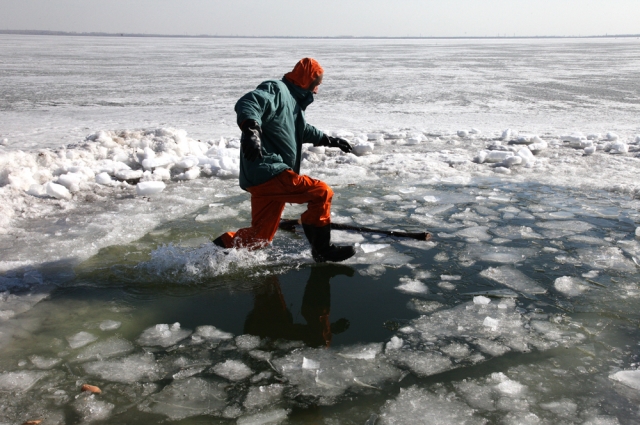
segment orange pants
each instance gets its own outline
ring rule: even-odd
[[[251,227],[240,229],[236,232],[227,232],[221,236],[225,247],[240,247],[254,249],[266,246],[274,237],[279,225],[280,219],[286,203],[308,204],[307,210],[301,216],[301,223],[320,227],[330,224],[330,209],[333,191],[326,183],[303,175],[299,175],[291,170],[286,170],[265,183],[247,189],[251,194],[251,210],[252,216]]]

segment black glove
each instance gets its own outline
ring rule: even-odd
[[[252,162],[259,158],[262,159],[263,157],[261,146],[261,128],[255,120],[245,120],[241,126],[242,133],[241,140],[241,147],[244,158]]]
[[[340,148],[343,152],[347,153],[351,152],[353,148],[349,142],[341,138],[331,137],[324,134],[318,146],[324,146],[335,147]]]

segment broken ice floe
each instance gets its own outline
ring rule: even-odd
[[[175,380],[158,393],[153,395],[137,407],[142,411],[159,414],[166,416],[171,420],[175,421],[195,416],[206,415],[218,415],[225,409],[227,396],[224,383],[196,377],[192,377],[182,380]]]
[[[525,274],[514,268],[509,266],[502,266],[483,270],[480,274],[480,276],[490,279],[509,287],[514,290],[528,294],[542,294],[546,292],[546,289],[537,284],[534,280],[526,276]]]
[[[217,364],[211,369],[215,374],[231,381],[240,381],[245,379],[251,376],[254,372],[247,365],[240,361],[236,360],[227,360]]]
[[[89,362],[83,365],[84,370],[89,374],[98,376],[105,380],[114,382],[127,383],[154,381],[160,378],[160,369],[155,360],[153,354],[134,354],[124,358],[114,360]]]
[[[67,338],[70,348],[74,349],[82,347],[98,339],[94,334],[83,331]]]
[[[640,370],[626,370],[624,371],[619,371],[609,376],[610,379],[617,381],[627,386],[636,390],[640,390]]]
[[[380,424],[387,425],[407,425],[411,424],[438,425],[484,425],[488,420],[475,415],[476,412],[465,403],[457,400],[449,394],[436,394],[414,386],[406,389],[401,389],[397,398],[387,401],[380,413]]]
[[[191,331],[189,330],[181,329],[180,324],[177,322],[170,326],[167,324],[158,324],[145,330],[138,339],[138,343],[143,346],[155,346],[168,347],[175,344],[191,335]]]

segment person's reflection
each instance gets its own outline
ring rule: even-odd
[[[302,302],[301,313],[307,324],[300,324],[294,323],[293,317],[286,305],[277,276],[269,276],[264,284],[256,288],[254,295],[254,308],[248,315],[245,322],[244,333],[274,339],[301,340],[307,345],[313,347],[329,347],[331,343],[333,334],[338,334],[347,330],[349,326],[349,320],[342,318],[331,324],[329,317],[330,313],[330,279],[338,275],[352,276],[354,272],[352,268],[342,265],[327,265],[312,267],[310,276],[305,289]]]

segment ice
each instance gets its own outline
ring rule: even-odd
[[[311,359],[309,359],[305,357],[303,357],[302,365],[302,369],[306,369],[308,370],[315,369],[319,369],[320,367],[320,363]]]
[[[518,382],[509,379],[505,379],[496,386],[496,387],[501,393],[506,395],[513,396],[520,395],[526,391],[526,387]]]
[[[133,351],[134,347],[132,343],[120,337],[113,337],[106,340],[98,342],[86,348],[75,357],[79,361],[85,361],[99,359],[104,359],[129,353],[129,352]]]
[[[540,407],[562,417],[570,418],[575,416],[578,407],[576,403],[567,399],[556,401],[546,403],[540,403]]]
[[[358,139],[356,139],[356,140],[352,147],[353,147],[353,154],[357,155],[358,156],[370,155],[373,153],[374,149],[374,144],[370,142]]]
[[[67,337],[67,340],[71,348],[74,349],[82,347],[98,339],[95,335],[84,331],[82,331],[70,337]]]
[[[40,356],[34,355],[29,357],[29,359],[33,365],[39,369],[50,369],[61,362],[63,360],[59,358],[48,358]]]
[[[370,360],[374,360],[378,354],[382,352],[382,343],[372,343],[365,345],[355,345],[340,349],[338,354],[343,357],[351,359]]]
[[[474,226],[457,231],[454,235],[473,240],[486,241],[492,239],[492,238],[487,232],[489,228],[486,226]]]
[[[577,254],[580,261],[587,264],[592,268],[601,269],[608,269],[626,272],[633,272],[636,270],[636,266],[633,261],[626,258],[620,248],[616,247],[606,247],[608,248],[592,249],[581,249],[577,250]]]
[[[628,152],[629,150],[629,146],[625,143],[621,141],[618,141],[611,143],[609,152],[612,154],[623,154]]]
[[[612,132],[607,132],[606,136],[606,140],[611,141],[616,141],[620,138],[619,137],[616,133]]]
[[[213,341],[228,340],[233,338],[233,334],[220,330],[213,326],[209,325],[206,325],[197,327],[195,332],[192,336],[193,339],[203,339]]]
[[[225,407],[227,396],[224,383],[194,377],[181,380],[176,380],[165,387],[158,393],[153,395],[147,400],[137,407],[143,411],[167,416],[171,421],[176,421],[195,416],[219,414]]]
[[[621,383],[629,387],[640,391],[640,370],[627,370],[623,371],[619,371],[615,373],[610,375],[609,378],[616,381]]]
[[[276,425],[286,421],[288,415],[288,411],[284,409],[269,410],[271,411],[262,412],[251,415],[245,416],[238,418],[236,425]]]
[[[75,401],[72,404],[73,408],[81,419],[83,423],[88,423],[96,421],[101,421],[109,418],[115,405],[101,400],[97,400],[96,395],[86,392],[84,392],[77,396]]]
[[[109,331],[116,330],[121,327],[121,322],[112,320],[106,320],[102,322],[101,322],[99,326],[99,328],[103,331]]]
[[[570,297],[578,296],[588,289],[584,282],[574,277],[570,276],[565,276],[555,279],[554,286],[556,290]]]
[[[19,393],[28,391],[32,387],[41,379],[47,376],[47,372],[35,371],[17,371],[15,372],[8,372],[0,373],[0,391]]]
[[[260,337],[253,335],[240,335],[235,338],[235,342],[237,347],[241,350],[245,351],[249,351],[257,348],[260,344]]]
[[[447,394],[435,394],[415,386],[405,389],[401,389],[397,398],[389,401],[382,407],[379,419],[379,425],[413,425],[417,424],[432,425],[481,425],[487,423],[486,419],[475,416],[475,411],[464,403]]]
[[[422,282],[418,280],[407,278],[400,278],[401,284],[395,287],[400,291],[408,293],[414,293],[425,294],[429,291],[427,286]]]
[[[582,425],[620,425],[620,423],[616,417],[599,415],[595,416],[589,418],[582,423]]]
[[[145,330],[140,336],[137,341],[141,346],[155,346],[168,347],[175,344],[191,335],[191,330],[181,329],[179,323],[175,323],[170,326],[167,324],[158,324]]]
[[[246,409],[251,410],[261,409],[268,406],[278,403],[281,399],[285,386],[281,384],[271,384],[271,385],[255,387],[250,388],[247,394],[243,404]]]
[[[240,361],[236,360],[227,360],[217,364],[211,369],[214,373],[222,377],[231,381],[240,381],[246,379],[254,373],[249,367]]]
[[[160,370],[152,354],[135,354],[124,358],[115,360],[90,362],[83,365],[84,370],[89,374],[98,376],[107,381],[118,382],[128,384],[143,381],[154,381],[160,378]]]
[[[147,196],[156,194],[162,192],[166,188],[166,184],[161,181],[144,181],[146,182],[141,182],[136,185],[136,192],[138,196]]]
[[[402,339],[397,337],[398,336],[393,336],[390,340],[385,346],[385,350],[396,350],[400,349],[403,345],[403,341]]]
[[[67,188],[59,184],[52,182],[50,182],[45,185],[45,191],[47,195],[53,198],[69,200],[73,197]]]
[[[479,296],[474,296],[473,301],[474,304],[479,305],[486,305],[490,303],[491,301],[491,299],[487,297],[481,295]]]
[[[355,391],[362,389],[380,388],[385,382],[397,379],[400,374],[398,370],[390,365],[382,358],[367,359],[344,357],[333,351],[324,349],[303,348],[294,351],[286,356],[274,359],[272,363],[284,378],[288,379],[291,385],[295,385],[301,395],[317,398],[319,405],[333,404],[336,398],[348,390]],[[311,362],[318,367],[310,368],[302,368],[306,358],[307,365]]]
[[[392,245],[386,244],[368,244],[364,243],[366,244],[360,244],[360,248],[366,253],[372,253],[389,247]]]
[[[529,294],[542,294],[546,292],[546,290],[531,279],[515,268],[508,266],[501,266],[499,267],[486,269],[480,272],[480,276],[490,279],[509,287],[512,289]]]

